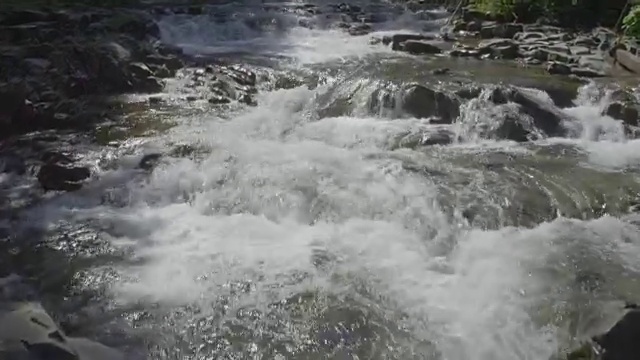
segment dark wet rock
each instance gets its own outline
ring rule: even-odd
[[[37,177],[40,184],[45,191],[74,191],[79,190],[82,186],[82,182],[90,177],[91,173],[89,169],[85,167],[80,167],[59,163],[47,163],[42,166],[39,171]]]
[[[17,302],[15,303],[5,303],[0,312],[0,354],[0,358],[5,359],[25,360],[29,359],[40,360],[123,360],[124,356],[118,351],[87,339],[67,337],[59,327],[38,303]]]
[[[394,149],[404,148],[409,149],[416,149],[420,147],[442,145],[448,145],[454,142],[456,136],[453,132],[446,128],[442,128],[438,129],[431,129],[427,131],[414,132],[401,135],[393,140],[390,148]]]
[[[238,100],[240,103],[251,106],[257,106],[257,102],[250,94],[246,94],[246,93],[240,96]]]
[[[438,54],[443,51],[437,46],[433,44],[426,41],[418,40],[408,40],[400,44],[400,50],[407,52],[414,55],[434,54]]]
[[[159,78],[170,78],[175,76],[176,72],[169,69],[163,64],[164,65],[147,64],[147,67],[153,72],[154,76],[158,77]]]
[[[357,24],[351,25],[349,29],[348,28],[348,33],[353,36],[361,36],[366,35],[372,32],[373,28],[369,24],[365,23],[360,23],[362,24]]]
[[[236,82],[241,85],[251,86],[255,86],[257,79],[255,72],[240,66],[234,65],[225,68],[225,73],[231,77]]]
[[[481,42],[478,46],[478,50],[481,55],[487,54],[494,58],[507,59],[515,59],[518,55],[518,45],[513,40],[507,39],[495,39]]]
[[[558,51],[545,47],[536,47],[531,50],[523,50],[526,48],[521,48],[523,57],[530,57],[537,60],[542,61],[546,61],[566,63],[570,63],[574,61],[574,58],[567,52],[562,52]]]
[[[459,115],[459,104],[458,100],[451,96],[442,92],[437,91],[418,84],[413,84],[404,89],[401,104],[404,111],[410,115],[419,118],[424,118],[435,117],[439,119],[433,122],[443,123],[452,123]]]
[[[640,310],[636,308],[632,308],[608,331],[603,335],[595,337],[594,341],[604,350],[601,359],[604,360],[627,360],[636,359],[638,354],[640,354],[640,343],[638,340],[640,337]]]
[[[542,32],[523,31],[518,33],[514,34],[513,39],[518,42],[530,42],[528,41],[543,39],[546,35]]]
[[[618,120],[622,120],[625,124],[633,126],[638,126],[638,118],[639,114],[637,108],[631,104],[617,101],[606,106],[602,114]]]
[[[606,75],[604,72],[595,70],[588,68],[574,67],[572,68],[571,69],[571,74],[579,77],[590,78],[594,78],[605,77]]]
[[[435,38],[433,36],[417,34],[396,34],[390,37],[384,37],[382,43],[387,44],[391,43],[392,50],[402,50],[401,44],[409,40],[424,41],[434,40]]]
[[[454,49],[449,52],[449,56],[456,57],[474,57],[476,58],[481,56],[481,55],[480,51],[476,50],[462,49]]]
[[[223,96],[217,95],[213,95],[215,96],[210,97],[208,101],[209,103],[214,104],[227,104],[231,102],[232,101],[228,98]]]
[[[369,101],[369,110],[374,114],[379,114],[383,113],[387,109],[395,109],[396,105],[395,96],[395,92],[391,89],[382,87],[376,89],[371,95]]]
[[[499,124],[495,130],[495,136],[499,139],[504,139],[519,142],[525,142],[530,140],[530,137],[533,132],[531,125],[524,118],[511,114],[507,114],[500,120]]]
[[[509,88],[496,88],[491,94],[489,99],[496,104],[505,104],[509,102],[518,104],[521,113],[525,114],[531,117],[535,128],[539,129],[545,134],[549,136],[563,136],[566,131],[562,125],[564,120],[567,116],[558,109],[552,104],[548,104],[543,100],[539,98],[530,91],[525,89]]]
[[[145,57],[145,63],[150,64],[161,66],[165,66],[169,70],[174,72],[184,67],[184,62],[179,58],[174,56],[166,55],[154,54],[150,54]]]
[[[164,83],[161,79],[154,77],[148,77],[141,79],[137,79],[134,84],[135,84],[135,88],[138,92],[149,93],[154,93],[161,92],[164,88]]]
[[[158,153],[151,153],[153,154],[148,154],[143,156],[138,165],[139,168],[145,170],[149,171],[155,168],[158,164],[162,157],[162,154]]]
[[[571,84],[547,82],[542,82],[540,83],[533,83],[530,87],[543,91],[551,98],[556,107],[563,108],[570,107],[574,106],[574,100],[577,98],[579,86],[576,84]]]
[[[147,78],[155,75],[154,74],[153,72],[146,64],[138,62],[134,62],[129,64],[129,70],[132,74],[135,77],[139,79]]]
[[[571,67],[565,64],[557,62],[551,62],[546,66],[546,70],[549,74],[556,75],[568,75],[572,73],[572,71]]]
[[[473,99],[479,97],[482,91],[482,87],[468,86],[467,87],[460,89],[455,92],[455,95],[462,99],[464,99],[468,100]]]

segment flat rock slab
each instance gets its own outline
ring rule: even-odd
[[[615,57],[617,61],[627,69],[633,73],[640,74],[640,58],[639,58],[628,51],[622,49],[618,49],[615,53]]]

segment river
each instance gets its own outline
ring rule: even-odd
[[[190,74],[171,80],[162,96],[168,106],[142,111],[160,130],[87,151],[85,158],[99,175],[82,190],[46,201],[24,215],[25,227],[46,220],[52,237],[74,236],[70,252],[98,246],[111,257],[84,265],[76,274],[80,287],[99,294],[83,303],[81,312],[93,320],[78,327],[128,351],[134,358],[148,351],[151,359],[313,359],[546,360],[609,327],[619,317],[622,302],[639,300],[640,219],[627,211],[639,194],[640,140],[629,140],[618,122],[600,114],[607,96],[594,96],[603,85],[582,85],[572,106],[559,110],[573,117],[568,136],[518,143],[484,136],[484,130],[502,110],[477,98],[464,104],[457,122],[446,128],[457,136],[449,145],[416,146],[416,139],[443,129],[397,111],[370,107],[374,91],[411,80],[443,85],[450,78],[430,75],[433,68],[447,66],[461,78],[513,81],[529,75],[514,67],[412,57],[369,42],[371,38],[400,32],[438,31],[449,15],[440,10],[408,15],[390,3],[360,4],[377,17],[372,34],[354,37],[333,26],[337,16],[304,12],[304,4],[212,4],[205,15],[166,15],[159,20],[164,41],[181,47],[190,55],[250,64],[264,85],[255,96],[257,106],[212,107],[205,101],[181,102]],[[164,157],[150,175],[135,168],[143,154],[169,152],[179,148],[179,155]],[[300,85],[277,89],[269,85],[277,77],[302,79]],[[135,103],[145,99],[139,96],[127,100]]]

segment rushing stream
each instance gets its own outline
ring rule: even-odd
[[[373,2],[366,11],[377,16],[373,34],[354,37],[332,26],[339,19],[322,13],[312,17],[297,11],[304,3],[280,12],[281,5],[221,4],[204,15],[169,15],[159,20],[164,40],[192,55],[226,59],[254,66],[263,84],[253,107],[231,105],[222,110],[203,101],[178,102],[189,76],[173,79],[165,92],[166,108],[145,110],[147,116],[172,125],[144,137],[131,136],[116,147],[103,147],[85,155],[100,175],[80,191],[51,199],[29,212],[24,228],[47,222],[52,237],[71,236],[67,250],[81,252],[90,247],[103,247],[108,260],[94,261],[77,273],[81,286],[101,294],[83,304],[84,313],[102,326],[77,326],[130,350],[132,357],[150,350],[152,359],[340,359],[545,360],[606,328],[618,318],[622,302],[640,300],[640,220],[627,212],[637,202],[640,140],[627,140],[621,123],[600,115],[607,96],[594,96],[600,85],[583,85],[573,106],[561,110],[572,117],[568,138],[543,138],[521,144],[485,136],[492,119],[504,111],[476,98],[462,105],[457,122],[447,127],[407,116],[396,110],[372,107],[370,99],[377,90],[410,80],[446,85],[447,77],[433,78],[429,70],[443,66],[467,71],[479,81],[519,79],[519,71],[506,65],[480,65],[414,58],[371,43],[370,38],[405,31],[438,30],[448,16],[442,10],[404,16],[401,8]],[[452,144],[420,146],[417,139],[445,128],[457,137]],[[174,151],[149,174],[135,167],[143,154]],[[302,83],[275,90],[271,80],[283,74],[294,74]]]

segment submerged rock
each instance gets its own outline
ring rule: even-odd
[[[151,153],[153,154],[148,154],[143,156],[138,165],[139,168],[149,171],[153,169],[157,166],[160,161],[162,157],[162,154],[158,153]]]
[[[82,182],[90,177],[91,173],[89,169],[85,167],[80,167],[59,163],[47,163],[40,168],[37,177],[40,184],[45,191],[74,191],[79,190],[82,186]]]

